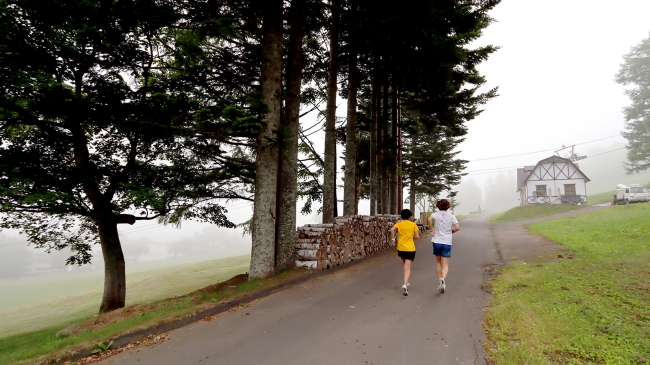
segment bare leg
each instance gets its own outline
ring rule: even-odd
[[[436,270],[438,278],[439,279],[444,278],[442,270],[442,257],[440,256],[436,256]]]
[[[440,261],[441,266],[440,271],[439,278],[446,278],[448,273],[449,267],[448,269],[450,257],[441,257],[441,263]]]
[[[407,260],[403,259],[403,268],[404,280],[404,284],[407,284],[409,281],[411,273],[411,270],[412,260]]]

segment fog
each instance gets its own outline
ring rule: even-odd
[[[249,237],[243,237],[240,230],[234,230],[208,225],[203,225],[189,229],[176,229],[169,227],[162,227],[155,223],[121,230],[121,240],[127,269],[146,265],[173,264],[250,254],[251,245]],[[28,277],[57,274],[72,274],[99,270],[103,270],[103,265],[100,246],[93,247],[93,264],[78,266],[66,266],[65,261],[71,252],[67,249],[59,251],[52,250],[49,254],[40,249],[29,246],[24,236],[6,232],[0,232],[0,280],[7,279],[11,280]],[[176,234],[161,240],[160,235],[155,230],[175,230]]]
[[[515,172],[517,167],[536,164],[539,160],[550,156],[563,145],[580,144],[575,151],[589,158],[579,161],[580,169],[592,180],[587,185],[588,195],[613,190],[617,183],[649,183],[650,173],[626,176],[621,164],[625,159],[625,150],[614,150],[624,147],[626,140],[619,135],[624,128],[623,107],[630,104],[621,87],[613,81],[624,54],[650,34],[650,0],[597,1],[593,0],[504,0],[491,15],[497,20],[474,46],[493,44],[502,48],[478,68],[487,79],[486,90],[498,86],[500,96],[486,104],[484,113],[469,123],[467,139],[459,148],[459,157],[470,161],[463,182],[457,187],[459,206],[455,212],[465,214],[480,208],[497,211],[518,205]],[[231,230],[218,228],[205,224],[186,222],[179,229],[150,222],[139,222],[133,226],[120,225],[119,229],[123,243],[127,266],[231,256],[250,252],[250,237],[242,237],[241,229]],[[97,269],[101,267],[101,251],[95,246],[93,264],[78,268],[65,268],[66,251],[48,254],[31,247],[14,231],[0,232],[0,279]],[[227,215],[235,224],[247,221],[252,215],[251,202],[229,202]],[[303,215],[298,214],[298,225],[319,221],[317,214]],[[318,150],[322,151],[323,142],[322,133],[311,136]],[[345,100],[339,98],[337,115],[344,118],[346,110]],[[316,115],[312,113],[301,120],[307,127],[316,123]],[[369,213],[369,201],[361,201],[359,208],[360,215]],[[340,157],[344,148],[337,146]],[[342,188],[337,192],[342,199]],[[315,203],[314,212],[320,207]]]
[[[129,268],[152,264],[176,263],[226,257],[250,253],[250,236],[243,236],[241,229],[229,229],[191,222],[186,222],[179,228],[161,226],[154,222],[147,222],[131,226],[123,225],[119,226],[127,267]],[[25,238],[12,231],[2,231],[0,235],[0,280],[45,275],[93,271],[102,269],[102,261],[100,248],[96,246],[93,251],[93,264],[80,267],[65,266],[65,260],[70,254],[68,250],[54,251],[48,254],[39,249],[28,246]],[[478,207],[493,212],[501,211],[519,205],[519,196],[516,192],[516,164],[510,169],[504,171],[471,173],[465,177],[460,185],[456,186],[458,206],[454,211],[458,214],[466,214],[477,211]],[[622,165],[625,158],[624,142],[619,142],[583,149],[578,152],[588,158],[577,162],[580,168],[591,180],[587,185],[588,195],[614,190],[617,184],[650,183],[650,171],[634,175],[626,175]],[[525,165],[534,165],[540,159],[550,156],[553,152],[530,155]],[[315,214],[300,217],[300,224],[320,221],[320,216]],[[232,209],[230,214],[236,214],[239,209]]]
[[[461,145],[459,157],[470,161],[463,182],[457,188],[460,214],[475,210],[479,206],[498,211],[517,205],[515,168],[535,164],[540,160],[550,156],[563,145],[570,146],[576,144],[576,151],[582,155],[594,156],[578,162],[580,169],[592,180],[587,185],[587,195],[613,190],[617,183],[647,183],[650,179],[650,173],[626,176],[622,167],[626,150],[613,151],[626,145],[626,141],[619,133],[626,128],[622,109],[630,102],[614,79],[626,53],[650,34],[650,0],[597,1],[591,0],[549,0],[542,2],[527,0],[504,0],[491,14],[497,21],[487,29],[476,45],[492,44],[502,47],[478,68],[488,79],[485,89],[499,86],[499,96],[487,104],[483,113],[468,124],[467,140]]]
[[[516,192],[516,167],[507,172],[491,172],[466,176],[461,184],[455,188],[458,192],[457,199],[460,205],[455,209],[458,214],[466,214],[477,210],[478,206],[485,210],[496,212],[502,211],[519,205],[519,196]],[[625,143],[616,143],[612,144],[584,149],[579,153],[588,157],[575,163],[591,181],[587,183],[587,196],[614,190],[617,184],[650,184],[650,171],[631,175],[626,175],[623,164],[626,159]],[[535,165],[538,161],[532,157],[527,165]],[[541,158],[549,157],[552,153],[542,156]]]

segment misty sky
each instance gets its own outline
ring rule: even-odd
[[[500,96],[488,103],[483,114],[468,124],[469,134],[461,147],[460,157],[469,160],[555,149],[561,146],[581,143],[619,134],[624,128],[622,108],[629,104],[622,87],[613,81],[624,54],[650,34],[650,0],[619,0],[615,1],[589,0],[504,0],[491,14],[498,21],[490,26],[475,46],[491,44],[502,47],[478,68],[488,79],[487,89],[498,86]],[[139,239],[167,243],[194,236],[206,226],[192,222],[184,223],[181,230],[170,227],[158,227],[151,222],[119,227],[121,232],[129,232],[126,241],[134,242]],[[550,151],[535,154],[474,162],[468,164],[469,177],[482,186],[490,175],[486,169],[514,170],[518,166],[533,165],[539,160],[554,154]],[[233,222],[238,223],[248,220],[253,213],[250,202],[232,202],[229,215]],[[620,148],[626,140],[620,136],[577,147],[576,151],[584,155],[591,149]],[[317,221],[318,216],[298,216],[298,224]],[[316,115],[309,115],[301,121],[304,126],[312,126]],[[346,108],[344,100],[340,100],[337,115],[344,117]],[[322,152],[323,137],[316,133],[313,140]],[[369,209],[367,200],[360,203],[360,214],[367,213]],[[596,167],[598,156],[588,164]],[[514,192],[514,181],[512,186],[504,187]],[[337,146],[340,155],[343,146]],[[342,188],[338,197],[342,200]],[[231,236],[227,240],[236,240]]]
[[[650,35],[650,1],[640,0],[596,1],[592,0],[504,0],[491,15],[498,21],[487,29],[479,44],[492,44],[502,47],[478,68],[487,77],[489,87],[499,86],[499,97],[487,103],[484,113],[469,124],[469,134],[459,157],[470,160],[559,148],[563,145],[577,144],[619,134],[624,128],[623,107],[630,104],[621,87],[614,80],[625,53]],[[516,157],[471,162],[466,170],[471,174],[477,174],[487,169],[534,164],[554,151]],[[608,146],[625,142],[624,138],[616,137],[575,148],[583,155],[593,146]],[[470,176],[479,180],[485,179],[487,174]]]

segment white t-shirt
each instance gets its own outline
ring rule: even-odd
[[[435,222],[434,229],[434,237],[432,238],[432,242],[435,243],[452,245],[452,233],[453,225],[458,223],[457,218],[453,214],[446,211],[438,211],[431,214]]]

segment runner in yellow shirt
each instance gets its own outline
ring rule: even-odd
[[[403,265],[404,283],[402,287],[402,295],[407,296],[412,263],[415,257],[416,249],[414,239],[420,238],[418,226],[411,220],[413,215],[409,209],[405,209],[400,213],[403,220],[395,224],[390,230],[393,246],[397,245],[398,256],[402,259]],[[396,231],[398,235],[395,235]]]

